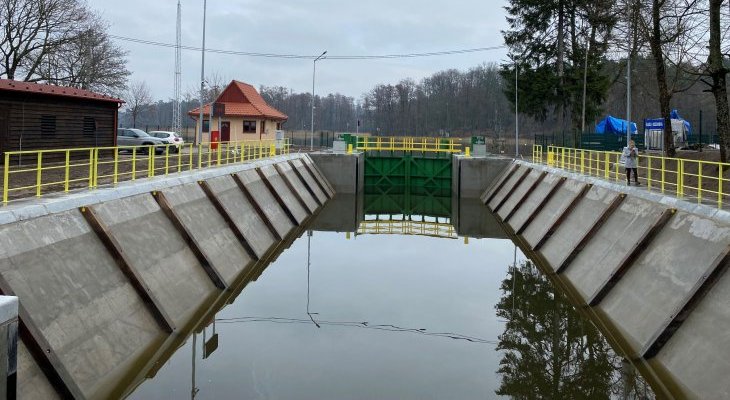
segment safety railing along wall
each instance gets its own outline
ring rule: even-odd
[[[697,203],[712,204],[719,208],[727,208],[730,204],[730,163],[726,163],[658,156],[659,155],[640,154],[638,158],[638,172],[640,184],[648,190],[670,195]],[[609,151],[599,151],[552,146],[535,145],[533,149],[533,162],[618,182],[626,182],[626,172],[622,162],[621,152]]]
[[[397,220],[366,220],[360,223],[357,234],[362,235],[370,234],[381,235],[391,234],[398,235],[409,235],[435,237],[441,238],[456,239],[458,238],[455,228],[449,223],[444,223],[429,221]]]
[[[33,196],[39,197],[52,192],[67,192],[72,189],[84,188],[93,189],[101,185],[116,184],[122,181],[133,180],[245,162],[289,153],[290,145],[288,141],[265,140],[261,141],[220,142],[181,145],[125,146],[15,151],[4,152],[2,201],[4,205],[15,199]]]
[[[450,154],[463,152],[464,147],[460,139],[456,138],[411,137],[381,137],[357,136],[354,148],[359,151],[398,152],[444,153]]]

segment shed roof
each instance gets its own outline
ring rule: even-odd
[[[215,102],[225,105],[225,116],[260,118],[266,118],[276,120],[287,120],[288,116],[267,104],[263,98],[252,85],[242,82],[233,80],[218,97]],[[205,116],[210,116],[210,103],[203,106],[203,112]],[[189,111],[189,115],[195,117],[199,115],[199,107]]]
[[[113,97],[81,89],[47,84],[43,84],[5,79],[0,79],[0,91],[4,91],[39,94],[54,96],[83,99],[115,103],[120,104],[125,102],[123,100]]]

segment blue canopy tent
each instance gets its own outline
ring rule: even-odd
[[[626,134],[627,126],[626,120],[621,119],[613,117],[609,115],[605,118],[596,125],[596,134],[613,134],[617,135]],[[631,121],[631,133],[634,135],[638,133],[637,124]]]
[[[683,122],[687,135],[691,135],[692,133],[691,124],[687,121],[682,118],[679,115],[677,110],[672,110],[670,114],[670,118],[673,120],[679,120],[683,121]]]

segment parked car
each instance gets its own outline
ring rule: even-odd
[[[184,140],[179,133],[168,131],[150,131],[148,134],[151,136],[161,139],[166,143],[170,145],[175,145],[169,150],[172,152],[179,152],[182,148],[184,144]]]
[[[165,150],[166,142],[159,138],[151,136],[142,130],[133,128],[119,128],[117,135],[117,146],[143,146],[160,145],[155,147],[155,153],[163,153]],[[141,150],[146,152],[146,148]]]

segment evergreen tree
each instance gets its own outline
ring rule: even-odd
[[[610,83],[602,68],[608,44],[616,19],[610,2],[603,0],[510,0],[506,8],[509,27],[503,34],[512,62],[502,65],[501,73],[504,80],[514,84],[506,85],[505,95],[514,106],[515,92],[515,68],[517,68],[519,107],[521,112],[542,121],[554,114],[560,130],[568,130],[569,124],[580,129],[583,119],[584,86],[585,90],[585,120],[592,120],[598,115]]]

